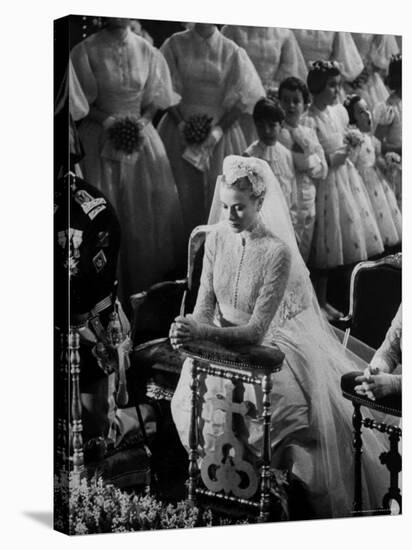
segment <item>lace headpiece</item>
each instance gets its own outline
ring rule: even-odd
[[[232,186],[239,178],[247,177],[251,184],[253,195],[257,197],[261,196],[265,193],[266,189],[264,178],[265,170],[264,171],[265,165],[261,166],[264,161],[256,158],[243,157],[234,155],[230,155],[224,159],[223,168],[222,183],[228,186]]]

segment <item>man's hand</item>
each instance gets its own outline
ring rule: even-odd
[[[354,388],[357,393],[365,396],[373,400],[382,398],[393,393],[395,388],[395,378],[393,375],[385,373],[373,374],[368,376],[364,374],[356,378],[356,380],[359,384]]]

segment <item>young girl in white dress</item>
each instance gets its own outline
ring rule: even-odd
[[[308,261],[311,248],[316,216],[316,189],[318,180],[326,178],[328,169],[323,149],[314,130],[302,124],[301,118],[307,108],[309,101],[309,92],[305,83],[297,77],[288,77],[279,84],[279,100],[285,114],[285,120],[279,136],[279,141],[291,151],[295,168],[297,187],[297,221],[295,229],[297,236],[300,251],[304,260]]]
[[[173,90],[168,66],[160,52],[130,29],[130,20],[121,18],[110,18],[106,28],[91,35],[73,48],[71,58],[79,80],[90,106],[89,114],[81,123],[79,133],[85,152],[82,166],[84,177],[103,192],[115,208],[121,225],[122,239],[119,263],[119,278],[122,300],[127,304],[130,295],[164,279],[179,266],[179,258],[184,264],[184,246],[179,200],[174,179],[164,146],[151,121],[156,111],[178,103],[180,98]],[[115,148],[110,137],[110,129],[117,120],[126,117],[134,117],[140,119],[142,143],[141,151],[128,154]]]
[[[215,25],[196,23],[192,28],[174,34],[164,42],[161,48],[169,66],[175,91],[182,97],[180,103],[169,110],[160,122],[159,131],[165,145],[179,192],[187,238],[195,226],[206,221],[212,199],[217,176],[221,171],[224,157],[230,154],[242,154],[247,145],[238,118],[245,112],[251,113],[257,100],[264,96],[265,92],[255,68],[244,50],[222,35]],[[192,116],[207,115],[212,118],[212,126],[209,135],[202,145],[202,149],[209,151],[208,166],[196,167],[182,156],[189,147],[184,135],[185,126]]]
[[[391,153],[402,156],[402,56],[400,54],[392,57],[389,67],[386,83],[391,92],[386,101],[377,105],[373,113],[376,125],[375,135],[382,143],[382,150],[384,154]],[[402,182],[400,166],[396,166],[392,169],[387,169],[387,175],[388,179],[395,193],[400,209],[402,198]]]
[[[306,267],[298,250],[286,203],[279,185],[267,163],[259,159],[232,156],[225,159],[222,176],[217,183],[210,221],[219,221],[207,236],[200,287],[193,315],[176,318],[170,329],[171,344],[177,347],[191,340],[204,339],[223,344],[276,344],[285,355],[282,370],[273,375],[271,430],[272,467],[289,469],[305,482],[315,518],[351,516],[353,497],[352,405],[341,396],[340,377],[346,372],[357,370],[361,373],[367,365],[344,349],[319,310]],[[363,435],[363,491],[366,515],[377,508],[386,489],[386,472],[378,458],[383,449],[384,436],[366,429]],[[211,414],[213,400],[225,393],[225,381],[215,376],[201,375],[199,390],[199,413],[202,420],[202,436],[208,453],[213,451],[216,440],[224,430],[225,420],[218,410]],[[247,435],[243,443],[243,459],[259,464],[262,439],[262,394],[256,386],[244,384],[244,400],[250,403],[250,412],[245,417]],[[191,361],[186,360],[172,402],[172,415],[182,442],[187,450],[191,412]]]
[[[349,119],[345,107],[336,101],[339,93],[341,76],[339,66],[334,62],[320,60],[314,63],[308,74],[307,84],[313,99],[305,117],[305,124],[314,129],[324,150],[328,166],[328,173],[325,179],[319,181],[316,200],[316,220],[311,255],[308,263],[319,272],[316,282],[316,289],[319,302],[330,320],[338,318],[342,315],[327,303],[327,292],[328,270],[341,266],[353,264],[383,252],[384,248],[382,240],[365,186],[359,174],[349,158],[349,146],[345,144],[345,133],[347,132]]]
[[[386,180],[382,170],[386,168],[386,164],[381,155],[381,145],[378,139],[371,134],[372,126],[372,117],[365,100],[358,95],[352,95],[347,98],[344,104],[348,112],[350,124],[355,126],[363,133],[363,141],[353,153],[352,159],[363,180],[371,202],[382,238],[385,247],[393,247],[401,242],[402,217],[393,191]]]

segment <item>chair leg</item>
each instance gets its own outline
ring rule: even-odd
[[[362,511],[362,438],[361,434],[362,420],[362,415],[360,409],[360,405],[354,403],[354,411],[352,420],[354,431],[353,433],[354,437],[353,441],[354,451],[354,500],[353,509],[354,515],[361,515]]]
[[[402,461],[401,456],[398,450],[398,446],[400,438],[399,430],[395,430],[389,435],[390,446],[390,450],[381,454],[380,459],[381,463],[386,466],[390,473],[390,486],[388,491],[383,498],[383,506],[384,510],[390,509],[391,499],[397,502],[399,506],[399,513],[402,514],[402,499],[399,487],[399,474],[402,469]]]
[[[260,508],[258,522],[266,522],[269,520],[270,508],[270,476],[271,454],[270,435],[271,413],[270,393],[272,388],[272,384],[270,375],[265,375],[262,380],[263,402],[263,464],[261,470],[261,491],[259,508]]]
[[[189,475],[188,494],[188,501],[194,506],[196,499],[196,487],[199,470],[198,465],[198,457],[197,410],[198,388],[199,384],[197,376],[197,365],[195,360],[193,360],[191,372],[192,376],[191,386],[191,413],[189,433],[189,445],[190,449],[189,456],[189,467],[188,471]]]

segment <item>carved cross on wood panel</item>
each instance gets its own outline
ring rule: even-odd
[[[225,418],[223,428],[223,433],[217,436],[214,447],[211,451],[207,451],[201,466],[201,477],[207,488],[214,492],[222,491],[226,494],[231,494],[240,498],[250,498],[256,493],[258,486],[258,478],[257,473],[251,464],[243,460],[244,448],[242,444],[235,436],[233,429],[233,414],[240,414],[243,418],[249,410],[245,402],[237,403],[233,402],[234,384],[228,380],[225,385],[225,396],[219,394],[205,401],[204,410],[206,414],[201,416],[207,420],[213,421],[216,412],[221,411],[225,413]]]

